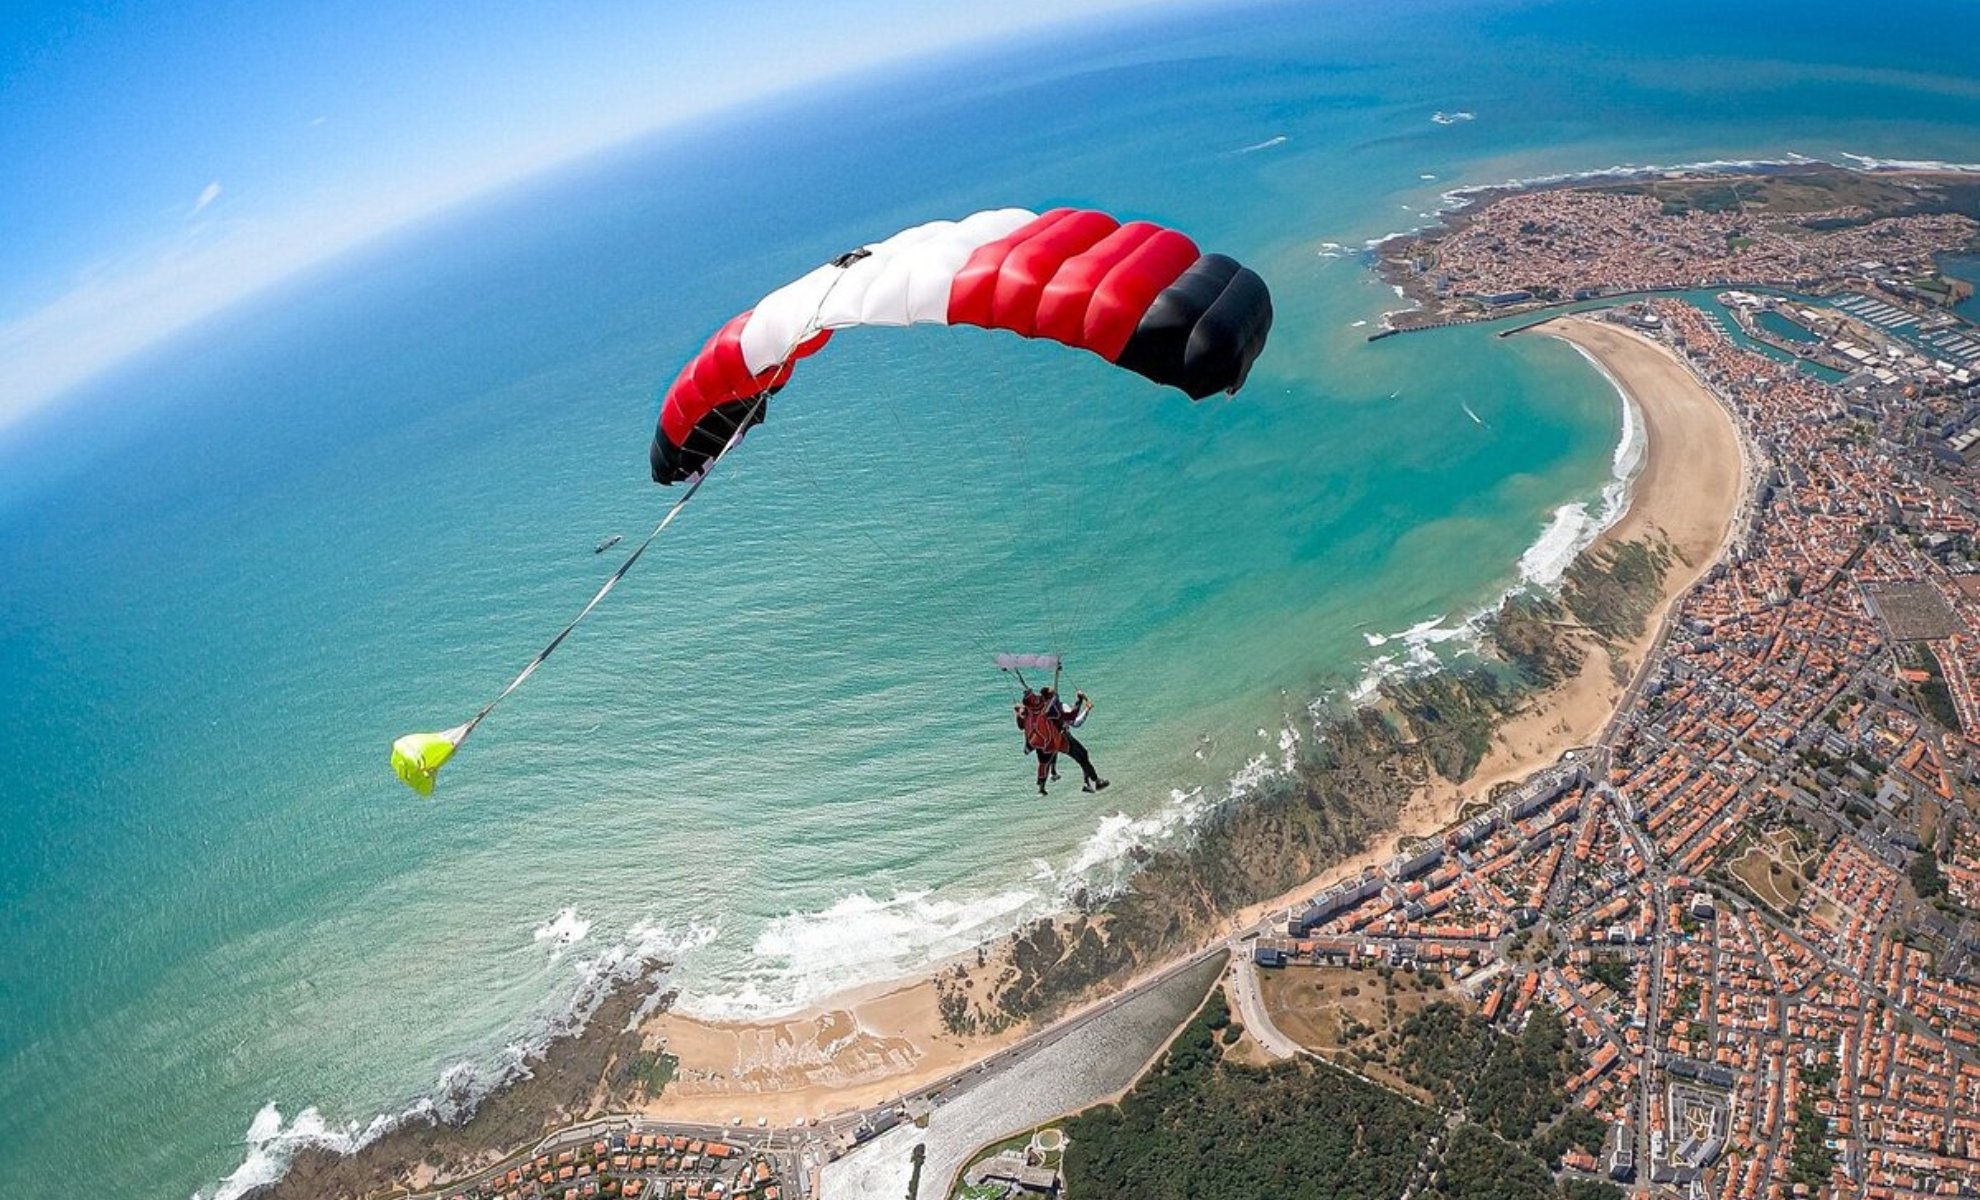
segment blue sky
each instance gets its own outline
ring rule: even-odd
[[[1146,2],[1139,0],[752,0],[628,3],[369,3],[209,0],[197,4],[13,1],[0,36],[0,318],[0,431],[96,372],[257,289],[422,214],[632,136],[830,76]]]

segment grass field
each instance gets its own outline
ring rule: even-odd
[[[1261,998],[1277,1029],[1302,1046],[1358,1070],[1388,1086],[1421,1098],[1429,1097],[1388,1068],[1387,1059],[1400,1025],[1416,1012],[1437,1000],[1465,1001],[1463,995],[1440,984],[1426,987],[1423,974],[1400,971],[1381,972],[1376,969],[1297,966],[1259,972]]]
[[[1790,829],[1779,827],[1762,832],[1750,842],[1747,851],[1730,864],[1730,870],[1753,894],[1782,914],[1792,913],[1809,884],[1808,874],[1815,868],[1817,857],[1802,846]]]

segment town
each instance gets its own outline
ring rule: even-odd
[[[1704,282],[1717,304],[1662,294],[1612,300],[1598,315],[1668,346],[1735,418],[1748,480],[1723,556],[1665,613],[1643,664],[1605,730],[1546,770],[1468,807],[1453,826],[1233,937],[1232,1012],[1269,1058],[1311,1053],[1418,1100],[1407,1081],[1384,1077],[1371,1029],[1350,1018],[1319,1039],[1283,1008],[1284,979],[1335,979],[1340,996],[1379,976],[1393,1019],[1396,972],[1417,980],[1412,1006],[1450,994],[1503,1033],[1517,1033],[1544,1013],[1564,1029],[1580,1068],[1560,1090],[1601,1135],[1558,1154],[1560,1180],[1728,1200],[1826,1194],[1882,1198],[1971,1195],[1980,1174],[1980,977],[1973,917],[1980,909],[1980,751],[1980,506],[1966,475],[1980,448],[1980,335],[1949,306],[1965,293],[1936,274],[1936,256],[1968,245],[1980,226],[1960,214],[1852,215],[1801,240],[1779,229],[1740,248],[1741,274],[1717,223],[1637,257],[1603,247],[1641,245],[1644,222],[1701,220],[1648,197],[1556,189],[1501,197],[1457,226],[1458,245],[1419,241],[1412,261],[1450,287],[1520,291],[1519,312],[1547,294],[1615,295]],[[968,1090],[973,1074],[836,1131],[672,1128],[648,1118],[613,1118],[566,1130],[438,1194],[449,1200],[576,1200],[596,1196],[773,1200],[816,1194],[822,1164]],[[1056,1194],[1065,1136],[1053,1122],[973,1158],[956,1182],[969,1197]],[[1563,243],[1532,232],[1543,215],[1552,229],[1584,229]],[[1523,239],[1486,237],[1509,221],[1530,231]],[[1792,283],[1822,296],[1768,290]]]
[[[648,1121],[605,1118],[557,1132],[530,1149],[436,1193],[452,1200],[490,1200],[622,1198],[626,1200],[775,1200],[806,1195],[793,1153],[776,1149],[772,1138],[750,1139],[736,1131],[718,1135],[668,1132]]]
[[[1252,953],[1262,967],[1405,965],[1448,973],[1501,1028],[1515,1029],[1546,1005],[1571,1027],[1587,1067],[1566,1085],[1573,1101],[1608,1126],[1602,1152],[1564,1155],[1566,1172],[1718,1197],[1970,1195],[1980,1175],[1980,993],[1971,917],[1980,896],[1980,833],[1968,792],[1980,773],[1970,736],[1980,736],[1980,576],[1974,560],[1977,505],[1964,470],[1980,396],[1970,371],[1894,333],[1923,324],[1972,345],[1971,330],[1886,276],[1897,259],[1913,271],[1973,236],[1967,218],[1938,215],[1870,225],[1814,249],[1786,237],[1750,246],[1762,280],[1849,280],[1852,292],[1821,337],[1833,343],[1849,321],[1867,368],[1820,375],[1737,340],[1742,330],[1679,298],[1649,298],[1606,314],[1672,347],[1738,418],[1754,481],[1727,554],[1669,614],[1646,672],[1600,739],[1431,842],[1318,896]],[[1715,225],[1689,245],[1639,236],[1658,211],[1650,199],[1560,191],[1502,200],[1432,252],[1441,288],[1460,278],[1483,290],[1637,291],[1680,277],[1727,286],[1726,241]],[[1538,253],[1491,230],[1600,216],[1595,231]],[[1747,318],[1773,308],[1742,291],[1726,299]],[[1621,263],[1602,247],[1651,247]]]

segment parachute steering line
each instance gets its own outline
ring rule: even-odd
[[[739,422],[720,451],[693,477],[687,489],[569,623],[558,632],[499,693],[463,724],[437,733],[415,733],[401,736],[392,745],[391,763],[399,778],[421,795],[432,795],[438,772],[477,727],[503,700],[522,686],[621,581],[650,546],[654,543],[691,501],[718,462],[738,444],[767,399],[767,391],[755,398],[747,416]]]
[[[979,212],[957,221],[929,221],[838,257],[769,294],[718,329],[677,375],[664,394],[649,457],[653,481],[689,487],[581,610],[498,695],[466,722],[442,732],[409,734],[393,742],[392,763],[401,780],[423,795],[431,795],[438,771],[491,712],[530,677],[603,600],[695,496],[710,472],[764,416],[766,398],[787,384],[800,360],[821,350],[835,331],[857,326],[972,325],[1062,343],[1197,399],[1238,392],[1265,345],[1272,323],[1271,298],[1262,278],[1225,255],[1202,252],[1189,237],[1146,221],[1127,221],[1091,210],[1006,208]],[[999,655],[1000,668],[1051,669],[1057,683],[1062,661],[1054,655]],[[1030,493],[1027,431],[1019,429],[1012,445]],[[1064,630],[1053,612],[1054,650],[1063,648]],[[1074,617],[1091,607],[1091,595],[1076,598]]]

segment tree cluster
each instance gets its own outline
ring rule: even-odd
[[[1116,1197],[1143,1200],[1249,1200],[1268,1196],[1300,1200],[1391,1200],[1406,1187],[1437,1121],[1431,1111],[1325,1064],[1297,1059],[1262,1069],[1224,1062],[1216,1031],[1230,1020],[1220,991],[1176,1039],[1164,1059],[1118,1104],[1091,1109],[1068,1122],[1064,1170],[1066,1194],[1088,1200]]]

